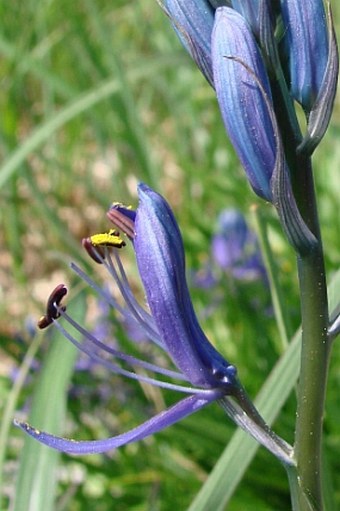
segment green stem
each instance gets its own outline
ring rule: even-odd
[[[306,496],[301,490],[299,483],[299,479],[297,470],[295,465],[286,465],[285,467],[286,469],[289,483],[291,500],[292,506],[292,511],[302,511],[300,510],[309,511],[315,511],[308,500]]]
[[[298,390],[298,399],[295,441],[295,457],[297,465],[297,470],[300,511],[323,511],[322,482],[321,468],[322,464],[322,437],[324,408],[330,349],[327,332],[328,322],[328,304],[323,253],[316,205],[310,161],[300,161],[295,184],[295,191],[300,210],[306,222],[319,241],[318,248],[307,255],[298,257],[298,268],[301,302],[302,330],[301,369]]]

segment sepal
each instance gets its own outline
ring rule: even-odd
[[[147,301],[158,330],[166,348],[176,365],[186,376],[193,385],[203,388],[224,388],[226,393],[231,392],[237,383],[236,368],[227,361],[213,346],[208,340],[200,326],[192,304],[186,280],[184,249],[180,230],[170,207],[163,197],[144,184],[140,184],[138,188],[139,200],[136,217],[134,246],[138,268],[146,294]]]

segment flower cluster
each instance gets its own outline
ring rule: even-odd
[[[338,71],[338,54],[329,2],[326,10],[323,0],[306,0],[302,9],[300,0],[283,0],[276,2],[253,0],[158,0],[169,17],[179,37],[215,91],[226,130],[244,169],[250,185],[258,196],[274,204],[277,209],[283,227],[289,240],[297,252],[303,253],[311,249],[315,243],[315,238],[306,225],[295,202],[292,177],[315,149],[327,129],[331,114],[336,90]],[[299,102],[306,114],[307,132],[302,134],[296,115],[294,101]]]

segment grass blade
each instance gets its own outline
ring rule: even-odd
[[[34,425],[57,434],[62,434],[65,414],[67,391],[77,354],[76,348],[66,341],[60,333],[55,329],[50,340],[51,344],[39,378],[37,380],[29,420]],[[56,473],[60,457],[59,453],[42,445],[26,436],[21,458],[15,496],[14,511],[49,511],[54,509],[55,489],[57,480]],[[70,306],[71,312],[77,321],[82,323],[85,315],[85,295],[78,295],[76,300]]]
[[[120,82],[115,78],[102,83],[87,92],[83,93],[71,101],[53,117],[44,122],[15,150],[10,155],[0,169],[0,188],[4,186],[8,179],[16,173],[29,154],[36,150],[38,147],[49,139],[51,135],[72,119],[88,110],[101,101],[120,91]],[[158,74],[162,69],[176,65],[184,59],[175,56],[163,57],[149,61],[143,60],[143,64],[136,65],[127,75],[127,79],[133,82],[146,77],[150,78],[151,75]]]

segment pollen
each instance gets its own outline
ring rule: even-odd
[[[125,246],[125,242],[119,235],[118,231],[114,229],[110,229],[107,233],[101,233],[90,236],[90,242],[93,247],[99,247],[103,246],[121,248]]]

